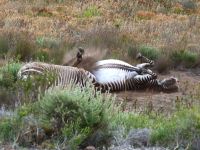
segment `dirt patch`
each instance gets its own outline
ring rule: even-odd
[[[179,91],[174,93],[153,92],[151,91],[138,92],[134,91],[128,91],[116,93],[117,99],[119,102],[123,103],[122,105],[124,106],[124,110],[128,111],[133,110],[138,112],[142,112],[146,111],[151,112],[149,111],[162,112],[170,112],[174,110],[177,106],[177,103],[183,103],[189,105],[194,102],[194,98],[193,96],[198,94],[199,85],[200,81],[200,76],[196,75],[193,73],[189,71],[182,72],[180,71],[171,71],[170,74],[164,75],[158,75],[158,78],[162,79],[171,76],[177,77],[179,80]]]

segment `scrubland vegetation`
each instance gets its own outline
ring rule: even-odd
[[[172,69],[189,69],[193,68],[198,69],[200,65],[200,4],[199,0],[187,1],[165,0],[137,0],[133,1],[129,0],[117,1],[113,0],[91,1],[82,1],[76,0],[72,1],[58,0],[35,0],[31,1],[27,0],[2,0],[0,3],[0,17],[0,102],[4,115],[0,116],[0,143],[1,147],[15,148],[18,149],[22,148],[55,149],[83,149],[88,146],[92,145],[100,149],[107,148],[111,149],[118,148],[122,145],[129,145],[135,147],[163,147],[171,149],[178,148],[199,149],[200,139],[199,84],[194,85],[198,87],[191,93],[184,94],[184,97],[174,97],[175,106],[172,111],[165,113],[161,113],[154,111],[148,107],[141,111],[137,110],[127,111],[123,110],[123,104],[118,103],[114,95],[97,93],[89,86],[84,89],[77,87],[69,87],[64,90],[58,90],[44,94],[43,92],[37,90],[37,84],[33,85],[31,80],[26,82],[18,80],[17,76],[17,72],[24,62],[33,61],[40,61],[58,64],[63,64],[65,55],[81,46],[87,49],[107,49],[107,54],[102,58],[115,58],[127,61],[132,64],[136,63],[135,56],[139,52],[151,59],[155,60],[156,63],[153,69],[155,72],[164,73]],[[42,79],[37,80],[41,83]]]
[[[1,131],[0,136],[0,140],[2,145],[9,143],[13,147],[17,148],[28,147],[32,147],[52,149],[56,148],[61,149],[73,149],[84,148],[89,145],[93,145],[99,149],[114,146],[118,146],[123,143],[131,131],[147,129],[147,137],[143,139],[132,138],[132,146],[138,147],[142,146],[161,146],[171,148],[178,146],[180,148],[185,148],[198,149],[198,143],[200,132],[199,92],[192,95],[186,95],[186,100],[177,98],[175,102],[176,106],[173,112],[165,114],[155,112],[148,108],[141,112],[132,112],[122,111],[122,105],[116,102],[114,95],[108,94],[103,94],[96,92],[89,86],[83,89],[71,86],[63,90],[56,89],[45,94],[45,95],[33,97],[33,88],[28,81],[16,81],[16,74],[21,64],[13,62],[1,68],[1,99],[1,103],[7,104],[12,111],[8,114],[1,116],[0,127]],[[25,93],[19,98],[20,89],[22,89]],[[6,89],[6,93],[2,89]],[[16,106],[12,106],[14,102]]]

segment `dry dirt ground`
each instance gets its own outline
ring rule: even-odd
[[[177,107],[178,103],[183,103],[187,105],[188,107],[193,103],[199,102],[194,99],[198,97],[198,93],[200,82],[200,76],[196,73],[194,73],[190,71],[172,71],[168,74],[164,75],[158,75],[158,78],[162,79],[166,77],[172,76],[177,77],[179,81],[178,86],[179,84],[179,90],[178,92],[170,93],[157,92],[147,91],[142,91],[138,92],[134,91],[129,91],[117,93],[116,92],[117,100],[123,104],[121,105],[125,107],[123,108],[128,111],[132,110],[141,112],[145,111],[149,112],[153,110],[156,112],[165,112],[167,113],[172,111]]]

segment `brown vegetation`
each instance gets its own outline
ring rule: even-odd
[[[144,1],[138,0],[133,2],[131,1],[116,1],[112,0],[94,1],[89,0],[84,2],[78,1],[67,1],[63,0],[59,1],[40,1],[36,0],[32,1],[15,1],[5,0],[0,3],[1,14],[0,15],[1,21],[0,26],[0,30],[5,33],[25,32],[29,34],[29,39],[33,40],[42,39],[46,39],[44,45],[48,45],[48,42],[52,43],[53,42],[60,45],[60,43],[70,43],[69,50],[79,45],[88,45],[89,43],[93,46],[103,46],[107,48],[111,51],[110,55],[124,60],[126,56],[126,51],[130,45],[137,43],[144,45],[152,46],[159,49],[167,51],[178,50],[185,50],[192,45],[198,44],[195,48],[199,51],[198,45],[200,37],[199,30],[200,26],[199,13],[200,2],[196,1],[189,3],[178,3],[172,0],[162,1]],[[51,45],[45,49],[50,51],[55,44]],[[61,51],[68,51],[65,44]],[[62,56],[64,52],[60,52],[59,56]],[[115,55],[117,50],[117,56]]]

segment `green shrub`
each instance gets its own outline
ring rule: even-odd
[[[0,68],[0,86],[7,87],[5,88],[13,87],[15,83],[17,80],[17,74],[22,65],[23,64],[21,64],[17,62],[12,62]]]
[[[82,17],[89,18],[96,16],[100,16],[101,14],[96,6],[91,6],[87,8],[83,11],[82,16]]]
[[[34,55],[34,59],[42,61],[51,61],[51,63],[60,64],[62,63],[64,55],[65,55],[66,51],[73,49],[74,43],[67,42],[63,41],[62,40],[58,38],[46,37],[38,37],[35,42],[36,44],[41,50],[35,51]]]
[[[121,126],[125,128],[126,132],[126,134],[132,129],[140,129],[147,128],[151,130],[150,143],[150,145],[157,145],[167,147],[165,146],[172,148],[176,146],[178,140],[179,141],[181,142],[179,144],[183,147],[187,147],[189,142],[190,143],[196,139],[194,138],[200,134],[200,114],[199,107],[192,108],[188,109],[188,108],[182,106],[179,110],[171,114],[171,115],[167,117],[162,114],[157,115],[153,113],[149,114],[137,114],[128,112],[124,113],[125,112],[119,112],[111,122],[113,125],[115,129],[117,125],[118,126]]]
[[[187,67],[191,67],[197,65],[197,62],[199,58],[198,54],[193,52],[187,51],[176,51],[172,53],[172,60],[176,63],[182,64]]]
[[[138,49],[137,45],[133,46],[129,46],[128,49],[128,56],[133,59],[135,59],[137,55],[138,51],[137,49]]]
[[[160,54],[159,50],[158,50],[155,48],[147,46],[140,46],[139,48],[139,52],[141,52],[141,54],[152,60],[156,60],[158,58]]]
[[[3,141],[10,141],[14,140],[16,129],[13,127],[12,120],[7,118],[2,118],[4,119],[0,119],[0,132],[1,130],[0,135],[0,139],[1,143]]]
[[[193,10],[197,9],[197,4],[195,2],[191,1],[184,1],[180,2],[180,3],[185,10]]]
[[[26,39],[22,38],[21,38],[17,40],[16,46],[12,53],[12,54],[14,57],[18,57],[20,59],[18,60],[24,61],[28,61],[32,58],[35,51],[36,51],[35,49],[35,45],[33,43]]]
[[[180,140],[178,141],[187,142],[185,143],[181,143],[186,147],[188,143],[191,143],[193,139],[194,141],[196,135],[199,135],[200,131],[200,121],[199,119],[200,115],[199,108],[196,108],[190,109],[185,108],[175,113],[169,118],[163,118],[157,119],[157,120],[154,124],[152,136],[151,141],[152,143],[161,145],[168,146],[171,142],[171,145],[176,145],[176,143],[175,139]]]
[[[40,46],[40,47],[44,47],[45,43],[45,38],[43,37],[37,37],[36,40],[36,44]]]
[[[41,113],[42,120],[46,120],[45,122],[51,121],[48,123],[53,125],[51,126],[57,128],[53,130],[59,129],[62,133],[63,137],[67,138],[68,140],[66,144],[73,147],[77,147],[87,137],[94,132],[99,128],[106,130],[108,125],[107,121],[111,118],[110,114],[113,109],[112,99],[104,97],[99,92],[94,95],[94,91],[89,88],[84,89],[76,88],[71,90],[56,91],[48,94],[41,100],[38,103],[38,110],[40,115]],[[54,123],[50,122],[54,119]]]
[[[35,52],[33,56],[33,57],[35,60],[45,62],[49,61],[49,53],[45,51],[40,50],[36,52]]]
[[[17,62],[12,62],[0,68],[0,105],[13,106],[14,106],[17,99],[17,93],[15,91],[16,88],[17,74],[18,71],[21,66],[21,64]]]
[[[0,58],[6,54],[7,54],[7,53],[9,49],[9,44],[7,39],[2,36],[0,36]]]
[[[80,145],[86,146],[89,144],[93,144],[97,147],[104,145],[98,140],[99,145],[95,144],[96,138],[92,139],[93,143],[86,143],[96,132],[100,130],[106,135],[104,138],[104,142],[109,140],[108,135],[111,135],[112,131],[118,129],[118,127],[122,127],[126,130],[124,138],[131,129],[141,129],[146,128],[150,129],[150,141],[149,145],[157,145],[171,148],[175,147],[178,140],[183,148],[188,146],[188,143],[192,143],[200,133],[200,114],[199,107],[195,107],[191,108],[181,107],[176,111],[167,117],[163,114],[147,113],[149,114],[141,113],[125,112],[119,111],[119,107],[115,106],[111,97],[103,95],[99,93],[94,94],[94,90],[88,87],[83,89],[71,87],[66,88],[68,89],[60,90],[56,90],[46,95],[37,102],[22,106],[18,109],[17,114],[14,118],[8,121],[0,121],[0,128],[2,132],[0,134],[1,140],[5,142],[9,134],[14,133],[12,136],[13,137],[19,134],[19,141],[23,141],[25,133],[27,129],[31,130],[34,136],[29,143],[37,143],[39,137],[35,137],[37,129],[44,131],[46,138],[39,141],[45,143],[45,139],[49,140],[60,148],[63,149],[78,149]],[[24,146],[28,144],[23,142]],[[37,134],[42,134],[42,131]]]
[[[17,99],[16,87],[17,75],[19,68],[20,70],[21,64],[17,62],[12,62],[0,68],[0,105],[13,106],[14,106]]]
[[[112,119],[117,108],[114,108],[113,100],[110,96],[106,96],[94,91],[95,90],[88,87],[83,89],[79,88],[69,87],[67,89],[61,90],[54,90],[53,92],[49,92],[42,98],[38,101],[34,103],[29,103],[28,105],[24,105],[18,109],[17,118],[22,121],[29,116],[31,116],[36,120],[38,127],[45,131],[46,138],[63,144],[59,147],[70,149],[76,149],[83,143],[87,143],[87,139],[97,131],[101,130],[107,136],[102,140],[107,140],[109,134],[108,130],[109,126],[109,123]],[[22,136],[23,134],[23,125],[21,128]],[[35,143],[33,141],[29,143]],[[95,143],[100,143],[99,141]],[[65,141],[64,143],[61,141]],[[100,146],[102,144],[96,146]]]
[[[48,37],[40,37],[36,38],[36,44],[41,47],[43,48],[54,49],[58,49],[59,48],[61,43],[60,39],[56,38]]]
[[[126,134],[129,130],[134,129],[136,129],[148,127],[150,126],[151,120],[149,116],[144,114],[140,114],[129,112],[119,112],[119,113],[115,115],[114,119],[110,122],[112,127],[113,127],[113,129],[117,128],[119,126],[123,126],[125,128],[126,132]]]

